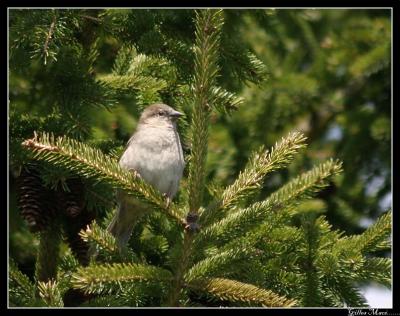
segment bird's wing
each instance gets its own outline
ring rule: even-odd
[[[127,143],[127,146],[133,141],[135,137],[135,132],[130,138]]]
[[[125,153],[125,152],[129,146],[132,141],[134,141],[135,134],[133,134],[130,138],[126,144],[124,148],[123,153]]]

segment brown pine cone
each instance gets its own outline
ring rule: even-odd
[[[53,199],[54,194],[51,194],[49,190],[45,187],[35,166],[25,166],[22,170],[20,175],[17,180],[17,186],[18,202],[21,216],[24,218],[28,225],[29,229],[33,232],[41,231],[46,228],[54,216]]]
[[[77,259],[81,264],[85,266],[89,264],[89,257],[88,252],[89,248],[89,244],[84,241],[79,235],[80,230],[85,229],[91,222],[95,218],[95,214],[91,212],[84,208],[81,213],[74,218],[68,217],[65,218],[65,222],[64,229],[66,241],[70,247],[72,252]]]
[[[65,214],[69,217],[74,218],[78,216],[82,211],[84,207],[85,202],[84,197],[84,185],[80,178],[74,178],[67,180],[67,184],[70,191],[68,192],[62,192],[62,199],[63,201]]]

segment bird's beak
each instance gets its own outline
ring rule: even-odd
[[[180,112],[174,110],[174,111],[169,114],[170,117],[178,119],[176,118],[178,118],[184,115]]]

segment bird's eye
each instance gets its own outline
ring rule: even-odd
[[[158,114],[160,116],[164,116],[165,115],[164,111],[159,111]]]

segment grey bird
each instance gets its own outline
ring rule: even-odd
[[[120,159],[119,163],[122,168],[136,173],[149,184],[159,191],[170,200],[176,195],[185,165],[181,144],[177,128],[177,119],[183,114],[164,104],[154,104],[147,107],[142,113],[135,132],[129,140],[123,154]],[[135,224],[146,212],[145,206],[120,189],[117,193],[118,208],[107,230],[115,237],[120,250],[122,249],[128,242]]]

